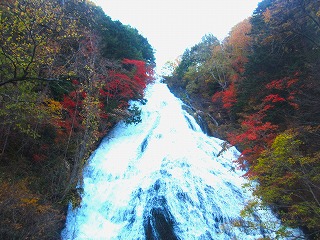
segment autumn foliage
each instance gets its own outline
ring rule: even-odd
[[[50,202],[42,200],[41,196],[31,192],[28,186],[27,178],[18,182],[13,185],[6,181],[2,181],[0,185],[1,189],[0,196],[0,208],[1,216],[0,221],[1,231],[0,235],[2,239],[12,239],[12,237],[19,239],[45,238],[56,239],[60,238],[60,230],[65,219],[63,212],[58,211]]]
[[[31,0],[21,1],[0,1],[0,119],[0,234],[0,239],[59,239],[61,230],[63,226],[66,207],[70,201],[74,206],[80,203],[82,171],[91,153],[105,134],[119,121],[139,123],[139,108],[128,109],[130,100],[143,101],[144,89],[152,80],[153,50],[147,41],[136,30],[113,21],[99,8],[88,1]]]
[[[320,52],[320,2],[308,0],[304,1],[263,0],[258,6],[250,18],[236,25],[221,43],[213,42],[208,46],[202,42],[185,51],[179,64],[171,76],[167,77],[168,85],[178,94],[182,87],[188,95],[187,100],[189,104],[210,116],[207,120],[213,134],[224,138],[241,151],[241,156],[236,161],[239,167],[247,171],[245,177],[254,182],[254,194],[263,202],[248,203],[247,214],[266,206],[271,207],[285,226],[300,227],[309,239],[319,239],[320,234],[319,217],[320,188],[319,173],[319,137],[320,123],[319,102],[320,90],[319,86]],[[278,237],[290,236],[290,231],[274,230]]]
[[[228,88],[227,88],[223,91],[216,92],[213,96],[212,99],[213,102],[218,102],[220,99],[222,102],[222,107],[228,110],[230,110],[233,105],[237,102],[236,95],[235,83],[231,83]]]

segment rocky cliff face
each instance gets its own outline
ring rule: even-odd
[[[231,120],[228,113],[223,109],[213,103],[210,96],[203,96],[200,94],[192,93],[188,93],[186,89],[179,84],[175,83],[174,77],[164,77],[164,81],[168,86],[170,90],[175,96],[183,101],[185,105],[183,107],[188,113],[194,117],[202,129],[207,135],[216,137],[226,139],[227,128],[228,129],[232,128],[230,127]]]

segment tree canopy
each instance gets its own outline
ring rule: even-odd
[[[81,182],[82,170],[91,152],[117,121],[124,120],[127,124],[139,122],[139,110],[135,105],[128,109],[130,100],[139,100],[144,103],[143,91],[147,84],[152,81],[152,71],[154,63],[154,54],[151,45],[137,30],[118,21],[113,21],[102,10],[89,1],[79,0],[62,1],[58,0],[12,0],[0,2],[0,151],[0,216],[0,239],[58,239],[64,222],[65,209],[70,200],[75,206],[80,200],[81,189],[77,183]]]
[[[254,194],[262,200],[260,207],[266,205],[272,208],[281,219],[285,226],[301,227],[309,239],[318,239],[320,235],[319,214],[320,191],[319,165],[319,131],[320,127],[319,100],[320,91],[319,87],[320,51],[320,1],[280,0],[263,0],[258,6],[251,17],[236,25],[225,40],[212,46],[205,46],[200,43],[193,47],[204,46],[203,51],[207,53],[200,63],[191,61],[192,50],[186,50],[171,77],[167,77],[168,85],[177,89],[182,87],[188,95],[188,100],[216,120],[217,124],[211,125],[211,132],[217,136],[223,137],[242,151],[242,155],[237,161],[240,167],[248,171],[245,177],[260,184],[254,188]]]

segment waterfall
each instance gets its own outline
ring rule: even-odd
[[[240,212],[248,200],[253,199],[250,191],[241,187],[247,181],[241,177],[245,172],[238,170],[233,161],[239,156],[239,152],[233,147],[221,153],[222,140],[205,135],[192,116],[182,109],[182,102],[173,96],[165,84],[157,82],[148,86],[146,90],[147,103],[140,106],[142,110],[142,122],[136,125],[126,125],[120,122],[114,129],[101,143],[97,150],[93,153],[85,170],[83,184],[84,191],[81,206],[73,210],[69,209],[65,228],[62,233],[62,239],[113,239],[134,240],[141,239],[168,240],[179,239],[183,240],[202,239],[258,239],[272,233],[264,229],[252,230],[234,227],[231,222],[240,219]],[[261,210],[255,214],[255,221],[263,221],[269,219],[276,220],[270,211]]]

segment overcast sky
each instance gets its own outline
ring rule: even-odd
[[[156,52],[156,62],[159,70],[167,60],[172,61],[182,54],[186,48],[190,47],[201,41],[202,36],[210,32],[220,40],[227,36],[232,27],[244,19],[250,16],[261,0],[92,0],[97,5],[102,7],[106,14],[114,20],[118,20],[124,24],[129,25],[139,30],[142,35],[147,38],[149,42],[154,48]]]

